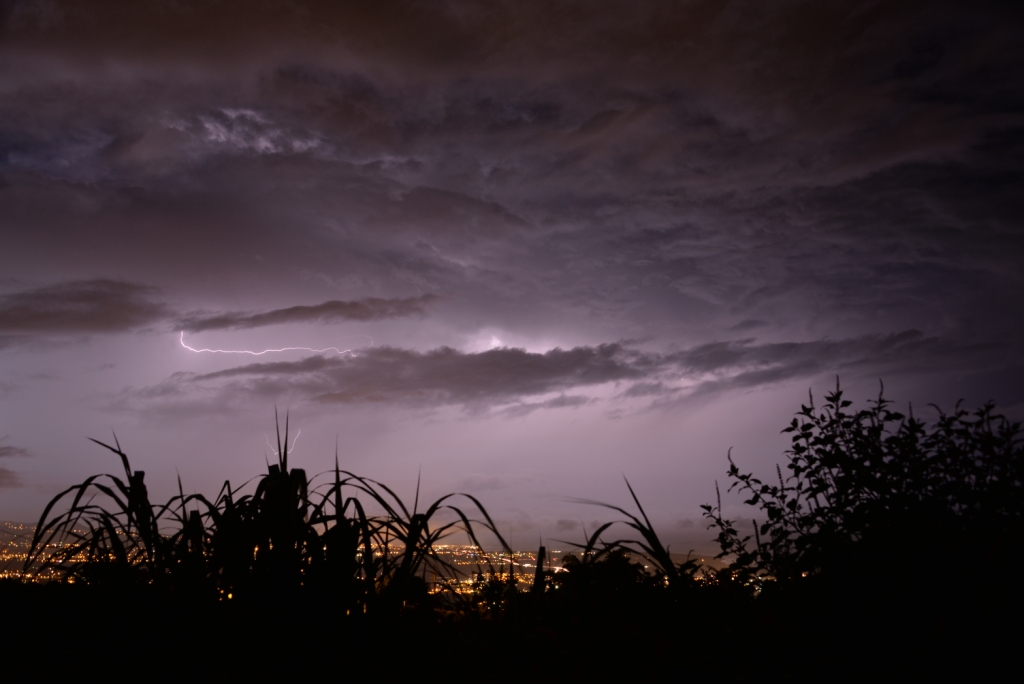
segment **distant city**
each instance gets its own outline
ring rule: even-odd
[[[441,544],[434,547],[439,558],[455,567],[464,576],[463,581],[472,582],[478,573],[508,578],[510,574],[518,583],[532,583],[536,570],[537,550],[507,552],[485,551],[475,545]],[[57,569],[49,568],[40,573],[35,567],[25,573],[25,564],[31,547],[35,526],[23,523],[0,521],[0,579],[23,579],[42,582],[58,578],[61,573]],[[550,550],[545,566],[558,571],[562,570],[560,561],[566,552],[559,550]],[[402,545],[391,545],[386,550],[382,547],[375,549],[375,555],[398,554],[403,551]],[[436,584],[441,578],[427,578]],[[49,544],[55,551],[58,544]]]
[[[534,581],[537,565],[537,550],[516,550],[511,553],[497,550],[488,551],[474,545],[460,544],[441,544],[433,546],[438,558],[460,572],[457,580],[445,579],[438,576],[425,577],[432,587],[437,587],[443,582],[447,584],[455,583],[471,585],[481,573],[487,578],[494,576],[504,579],[514,579],[518,585],[529,585]],[[29,568],[26,573],[25,564],[31,547],[35,526],[30,524],[0,521],[0,579],[22,579],[35,582],[46,582],[60,578],[62,574],[58,568],[47,568],[41,571],[36,567]],[[547,549],[544,567],[558,573],[563,571],[562,561],[568,554],[574,554],[573,550]],[[383,547],[375,548],[375,555],[400,554],[404,548],[400,545],[390,545],[386,551]],[[694,559],[703,564],[717,566],[721,564],[711,557],[700,557]],[[58,548],[58,544],[50,544],[51,552]]]

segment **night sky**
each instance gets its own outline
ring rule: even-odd
[[[317,473],[332,465],[336,440],[341,466],[383,481],[411,498],[421,471],[425,497],[461,490],[479,495],[518,546],[546,539],[578,539],[604,512],[573,497],[627,504],[626,475],[665,538],[679,551],[708,537],[697,506],[713,499],[715,478],[724,482],[727,450],[741,467],[765,472],[782,457],[788,439],[779,433],[812,390],[817,399],[840,381],[858,405],[877,395],[881,379],[890,398],[925,418],[963,398],[969,407],[993,399],[1009,416],[1024,417],[1024,48],[1024,4],[1007,2],[256,2],[3,2],[0,42],[0,519],[33,521],[53,494],[93,473],[119,471],[117,458],[86,440],[116,435],[158,500],[183,487],[213,495],[226,477],[237,484],[264,471],[277,408],[301,431],[291,463]],[[304,347],[256,355],[189,351],[184,347],[240,351]]]

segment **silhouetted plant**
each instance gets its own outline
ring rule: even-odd
[[[455,567],[436,554],[435,545],[449,534],[461,530],[479,547],[475,526],[492,532],[504,548],[508,548],[482,504],[469,494],[448,494],[419,511],[419,483],[412,510],[384,484],[340,469],[336,460],[331,484],[315,488],[303,469],[288,467],[288,420],[283,439],[278,428],[278,459],[258,481],[253,494],[244,494],[226,481],[214,501],[200,494],[184,495],[179,479],[179,493],[163,505],[151,504],[142,471],[133,471],[115,436],[115,446],[92,440],[120,456],[126,476],[95,475],[57,495],[48,503],[37,526],[25,570],[58,570],[67,577],[95,584],[107,577],[189,590],[193,594],[237,598],[309,587],[330,591],[353,607],[374,605],[397,606],[426,595],[425,573],[447,580],[459,577]],[[483,520],[472,519],[450,501],[459,496],[469,499]],[[360,495],[383,513],[368,515]],[[67,510],[50,516],[60,503],[67,501]],[[448,522],[437,520],[446,511],[456,518]],[[395,554],[392,545],[403,547]]]
[[[343,486],[365,495],[385,512],[383,516],[366,517],[359,500],[351,497],[345,500],[357,510],[361,537],[364,541],[362,575],[366,579],[376,579],[377,593],[395,596],[405,600],[411,591],[422,589],[426,573],[446,579],[458,579],[459,573],[453,565],[439,556],[435,548],[440,541],[455,531],[463,531],[476,546],[482,546],[473,525],[484,527],[496,537],[504,549],[510,550],[480,501],[470,494],[447,494],[432,503],[423,511],[419,511],[419,482],[411,511],[394,491],[380,482],[344,471],[336,472],[335,484],[322,500],[329,500],[331,494],[337,496]],[[460,507],[447,503],[455,497],[463,497],[473,503],[483,520],[470,519]],[[446,511],[453,513],[456,519],[448,522],[434,522],[437,515]],[[370,562],[374,543],[382,552],[375,562]],[[401,545],[402,551],[394,555],[390,552],[392,545]],[[352,524],[336,516],[332,519],[343,526]],[[320,517],[315,520],[327,523],[330,518]],[[355,538],[354,532],[348,532],[349,538]],[[442,583],[441,589],[449,588],[447,583]]]
[[[882,394],[867,408],[853,413],[838,384],[818,410],[811,399],[783,431],[794,434],[784,470],[776,466],[776,482],[765,482],[749,473],[742,473],[729,455],[730,488],[747,494],[746,504],[758,508],[763,516],[752,537],[741,535],[735,522],[723,518],[720,495],[716,504],[702,506],[712,529],[717,529],[722,557],[733,557],[731,574],[787,580],[838,572],[848,575],[865,572],[865,563],[897,557],[916,573],[921,563],[953,563],[969,547],[989,549],[990,562],[1010,564],[1020,558],[1022,522],[1024,518],[1024,454],[1021,447],[1020,426],[997,414],[990,403],[971,413],[959,406],[950,414],[940,411],[935,425],[894,411]]]
[[[637,585],[656,587],[659,583],[646,570],[643,564],[636,561],[625,548],[609,545],[598,553],[567,556],[564,560],[563,570],[554,577],[555,584],[562,590],[590,596],[599,596],[606,597],[615,593],[627,591]]]
[[[172,544],[181,540],[184,527],[170,539],[160,534],[158,521],[165,515],[173,515],[174,504],[185,504],[181,496],[162,506],[150,504],[143,471],[133,471],[115,436],[115,447],[93,440],[121,457],[125,473],[124,479],[109,474],[88,477],[83,483],[67,488],[48,503],[36,528],[26,569],[35,564],[41,569],[60,567],[72,574],[81,573],[95,581],[105,574],[115,573],[122,582],[127,576],[156,575],[171,565],[173,553]],[[52,518],[48,517],[56,504],[69,495],[72,502],[66,511]],[[108,508],[94,502],[97,496],[105,497],[112,505]]]
[[[690,559],[678,564],[672,559],[669,549],[661,541],[628,480],[626,485],[639,512],[638,516],[618,506],[590,500],[577,500],[580,502],[603,507],[620,513],[625,519],[602,524],[588,537],[584,545],[573,545],[583,549],[583,555],[569,560],[584,564],[598,561],[612,554],[636,555],[648,561],[651,573],[660,578],[670,587],[679,588],[692,585],[699,564]],[[609,541],[602,540],[602,535],[615,525],[622,525],[638,534],[640,538],[625,537]]]

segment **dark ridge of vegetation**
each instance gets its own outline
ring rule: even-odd
[[[386,485],[335,468],[322,486],[288,463],[288,425],[278,439],[278,457],[248,495],[226,483],[214,499],[180,491],[165,504],[151,503],[141,471],[133,471],[121,446],[99,443],[120,457],[125,476],[94,476],[54,497],[41,516],[27,567],[57,569],[65,579],[45,585],[0,582],[0,601],[18,631],[15,639],[46,639],[58,662],[116,646],[120,667],[152,668],[157,653],[166,677],[205,672],[226,680],[325,671],[423,676],[433,667],[459,667],[462,675],[507,680],[556,672],[562,682],[608,676],[615,666],[637,676],[688,675],[726,681],[875,681],[963,673],[975,677],[1009,663],[1020,637],[1022,590],[1018,588],[1024,542],[1024,462],[1020,426],[997,414],[993,406],[942,413],[934,424],[895,412],[881,394],[868,408],[854,412],[837,385],[820,409],[810,402],[784,431],[794,434],[786,463],[769,483],[741,470],[729,457],[729,489],[743,492],[759,517],[750,536],[722,514],[721,498],[703,508],[729,565],[719,570],[673,560],[627,481],[635,511],[594,501],[619,517],[595,530],[557,572],[540,567],[528,592],[492,570],[479,573],[470,591],[457,591],[459,574],[433,547],[446,535],[461,529],[476,543],[485,531],[508,550],[482,503],[469,495],[448,495],[420,510],[418,493],[411,509]]]
[[[721,555],[733,558],[728,574],[758,585],[789,585],[814,582],[839,584],[846,590],[868,584],[872,591],[898,587],[900,591],[935,590],[950,579],[940,576],[959,567],[977,568],[989,578],[951,583],[958,587],[1005,582],[1020,570],[1024,545],[1024,458],[1020,426],[997,414],[990,403],[971,413],[958,405],[953,413],[939,412],[935,425],[894,411],[882,394],[867,408],[853,413],[838,384],[819,411],[811,400],[782,432],[793,434],[785,475],[777,465],[774,483],[741,471],[729,456],[730,489],[742,492],[763,517],[750,536],[741,536],[733,522],[722,517],[721,501],[703,507],[711,529],[717,529]],[[898,573],[877,571],[880,559],[899,568]],[[868,582],[868,578],[885,576],[881,583]]]

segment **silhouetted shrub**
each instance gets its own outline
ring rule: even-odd
[[[960,572],[968,558],[985,574],[1014,573],[1021,556],[1024,513],[1024,458],[1019,425],[996,413],[990,403],[972,413],[957,406],[953,413],[940,412],[934,424],[894,411],[882,394],[866,409],[853,412],[838,385],[818,410],[811,399],[784,431],[793,435],[784,470],[777,466],[775,482],[767,482],[740,470],[729,455],[730,489],[747,494],[746,504],[758,508],[763,518],[755,523],[753,538],[740,534],[735,523],[722,517],[721,504],[703,506],[711,528],[717,530],[722,557],[732,557],[731,575],[791,582],[807,577],[832,576],[861,583],[871,575],[890,584],[932,586],[929,577],[943,576],[942,582],[956,584],[950,573]]]

